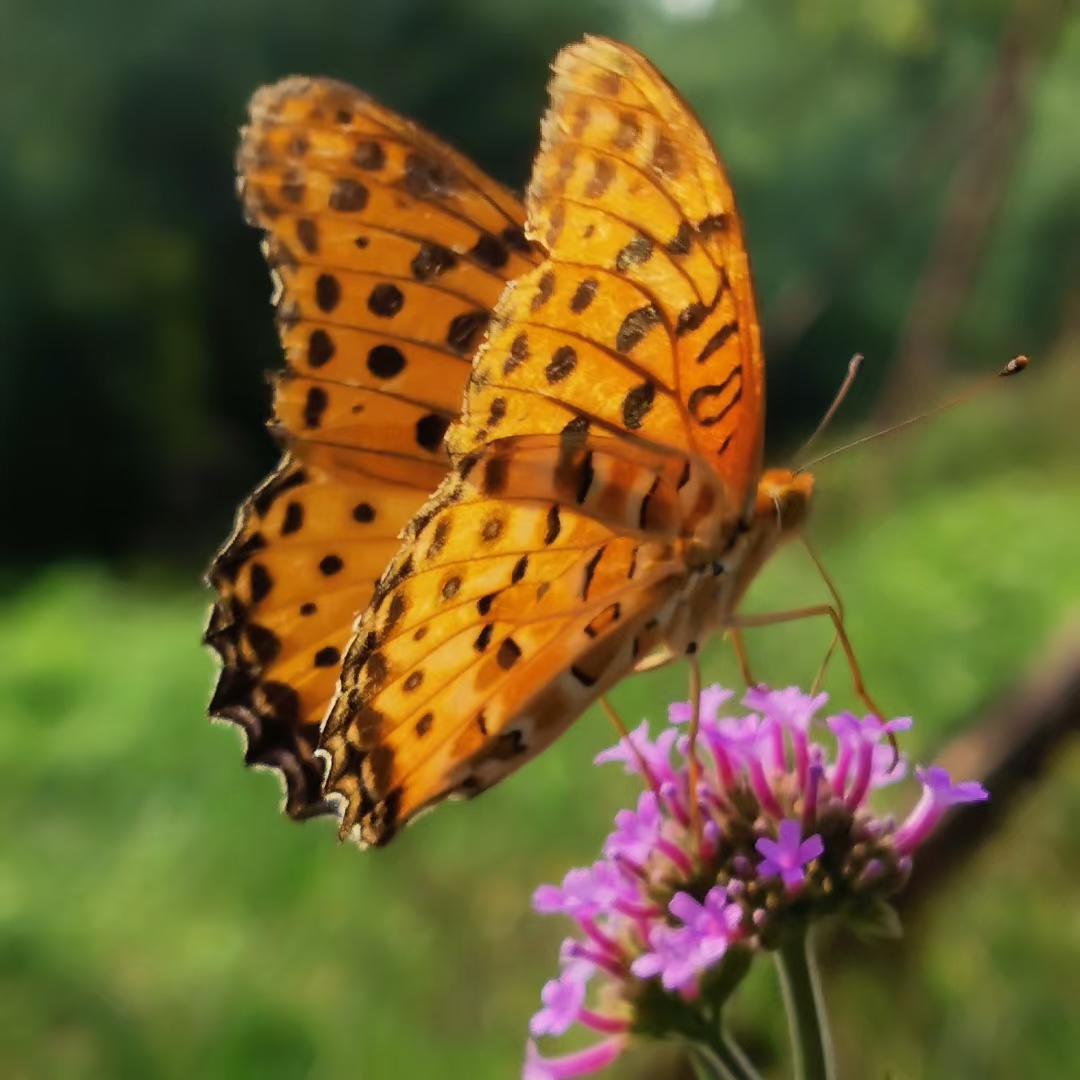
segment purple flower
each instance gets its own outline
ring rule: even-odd
[[[578,1052],[555,1058],[543,1058],[531,1040],[527,1043],[526,1056],[522,1080],[563,1080],[595,1072],[606,1067],[616,1060],[622,1052],[625,1042],[624,1036],[616,1036],[602,1041]]]
[[[749,689],[742,699],[744,705],[771,718],[786,730],[791,741],[796,775],[800,783],[804,781],[809,761],[809,748],[807,733],[815,714],[828,700],[828,695],[824,693],[811,697],[802,693],[797,687],[790,687],[783,690],[771,690],[761,686]]]
[[[574,963],[564,969],[558,978],[547,982],[540,993],[544,1007],[533,1016],[530,1022],[530,1031],[533,1036],[562,1034],[570,1028],[577,1019],[585,1000],[587,980],[593,971],[588,964]]]
[[[902,751],[898,756],[889,744],[878,744],[873,748],[870,781],[870,788],[876,789],[894,784],[906,778],[908,770],[908,762],[907,757]]]
[[[632,809],[619,810],[599,862],[567,873],[559,886],[540,886],[532,898],[536,911],[570,916],[577,928],[561,949],[562,974],[543,987],[541,1008],[530,1024],[533,1036],[560,1035],[575,1025],[603,1035],[602,1041],[578,1053],[545,1059],[530,1041],[524,1073],[526,1080],[555,1080],[601,1069],[620,1054],[631,1031],[664,1031],[673,1008],[691,1011],[680,1030],[694,1030],[714,1014],[734,985],[729,979],[706,979],[736,941],[749,957],[776,949],[787,933],[818,917],[863,909],[867,900],[887,900],[907,880],[914,851],[950,805],[987,798],[979,783],[953,784],[942,768],[916,769],[923,795],[903,826],[873,812],[868,801],[877,788],[902,778],[906,768],[885,739],[911,726],[909,717],[887,721],[840,712],[823,721],[835,739],[818,740],[814,731],[825,696],[756,687],[741,702],[754,713],[720,717],[719,710],[733,695],[714,685],[702,691],[696,791],[689,787],[688,702],[675,703],[669,710],[670,726],[650,741],[646,722],[595,761],[620,761],[629,773],[643,773],[648,786]],[[804,892],[808,863],[822,859],[814,880],[822,887]],[[603,1006],[595,1010],[586,1005],[586,982]],[[782,889],[760,887],[769,880],[782,883]],[[642,980],[657,980],[644,994]]]
[[[646,979],[659,975],[665,990],[677,990],[683,988],[695,978],[699,970],[694,953],[695,940],[693,934],[686,927],[676,928],[661,924],[653,928],[649,936],[650,951],[644,953],[632,962],[631,971],[637,978]]]
[[[836,795],[843,798],[852,764],[853,750],[861,738],[858,719],[850,712],[843,712],[838,715],[827,718],[827,725],[836,737],[837,743],[837,756],[830,775],[830,783]]]
[[[882,744],[882,738],[910,728],[912,721],[905,716],[885,723],[875,716],[867,716],[861,720],[849,712],[828,719],[828,725],[836,736],[838,744],[837,760],[832,775],[832,786],[837,795],[841,796],[850,810],[856,809],[865,799],[871,787],[880,787],[903,778],[906,768],[891,746]]]
[[[779,725],[769,717],[761,723],[758,729],[753,751],[745,753],[745,762],[751,786],[763,810],[771,816],[780,817],[784,814],[778,802],[770,782],[770,774],[774,775],[780,772],[783,762],[782,731]]]
[[[703,724],[701,731],[702,740],[712,754],[720,781],[718,795],[729,791],[736,782],[738,771],[746,760],[753,756],[761,721],[759,717],[751,715],[741,719],[725,718],[713,723]],[[683,740],[679,740],[681,749]]]
[[[545,914],[561,913],[576,918],[589,918],[610,908],[620,899],[631,901],[638,899],[637,889],[614,864],[599,859],[591,868],[573,869],[566,874],[561,887],[543,885],[537,888],[533,895],[533,907],[538,913]]]
[[[810,829],[817,819],[818,799],[825,773],[825,769],[820,760],[816,759],[807,766],[803,794],[802,827],[805,831]]]
[[[908,854],[925,839],[949,806],[987,800],[989,795],[980,783],[972,781],[953,784],[945,768],[935,767],[916,768],[916,775],[923,785],[923,790],[920,800],[907,819],[900,827],[894,837],[894,842],[897,852]]]
[[[820,693],[812,697],[803,693],[798,687],[790,687],[780,690],[772,690],[761,684],[753,688],[748,689],[742,700],[743,704],[755,711],[772,717],[788,729],[806,732],[815,714],[828,700],[828,693]]]
[[[686,892],[677,892],[669,904],[669,911],[683,922],[695,941],[695,955],[702,969],[711,965],[721,958],[730,943],[738,937],[742,916],[742,908],[736,903],[730,903],[726,887],[716,886],[709,891],[701,905]]]
[[[609,858],[620,855],[637,864],[644,863],[654,849],[659,838],[662,820],[658,799],[654,792],[647,790],[640,795],[636,811],[622,810],[617,813],[615,819],[616,831],[609,836],[604,845],[604,852]]]
[[[620,761],[624,766],[624,771],[629,774],[640,773],[642,760],[652,777],[650,785],[658,786],[674,778],[670,763],[670,751],[677,738],[677,732],[670,728],[663,730],[655,742],[650,741],[648,734],[648,720],[643,720],[639,726],[628,734],[628,738],[622,738],[615,746],[601,752],[593,759],[596,765]]]
[[[758,867],[759,873],[764,877],[780,876],[787,890],[796,889],[805,880],[804,866],[824,852],[824,845],[820,835],[814,834],[802,842],[800,822],[786,818],[779,823],[777,841],[762,837],[757,840],[755,846],[763,858]]]
[[[714,684],[702,690],[699,700],[699,719],[701,723],[716,721],[719,709],[722,704],[734,697],[733,691],[723,689],[719,684]],[[677,702],[670,705],[668,711],[668,719],[670,724],[688,723],[692,716],[692,702]]]
[[[716,963],[725,953],[730,943],[738,938],[743,914],[738,904],[730,902],[725,888],[717,886],[710,890],[702,904],[685,892],[677,892],[669,904],[669,912],[684,923],[680,928],[663,924],[656,926],[649,936],[650,949],[632,962],[632,973],[640,978],[651,978],[659,975],[666,990],[681,990],[693,982],[699,973]]]
[[[568,938],[563,941],[560,951],[560,962],[566,965],[578,963],[603,970],[617,980],[621,979],[625,974],[626,968],[622,962],[610,955],[605,947],[598,946],[591,941],[587,943],[575,938]]]

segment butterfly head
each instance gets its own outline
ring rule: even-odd
[[[780,541],[796,534],[802,529],[808,517],[813,489],[813,476],[809,472],[784,469],[769,469],[763,473],[758,483],[754,514],[755,521],[764,525],[771,522],[778,533],[776,540]]]
[[[695,641],[710,631],[724,627],[759,570],[780,545],[797,535],[805,525],[809,512],[814,480],[810,473],[785,469],[769,469],[762,474],[758,482],[752,513],[732,532],[721,535],[722,554],[708,565],[712,573],[707,586],[699,590],[697,603],[690,614],[688,639]],[[709,550],[703,545],[696,550],[698,555]]]

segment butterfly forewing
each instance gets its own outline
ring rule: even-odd
[[[287,450],[279,467],[242,507],[233,536],[212,565],[208,579],[220,594],[205,635],[224,661],[210,712],[241,724],[247,732],[247,761],[281,769],[286,781],[288,812],[297,817],[326,811],[321,792],[322,766],[313,753],[356,616],[370,601],[375,583],[399,546],[398,533],[445,476],[448,462],[442,438],[459,409],[472,355],[483,337],[490,312],[506,281],[530,267],[537,256],[522,234],[523,210],[514,198],[439,140],[345,85],[326,80],[290,79],[256,93],[238,155],[239,185],[248,219],[266,232],[264,248],[275,276],[275,303],[287,365],[274,387],[274,429]]]
[[[444,797],[484,790],[544,748],[597,697],[663,642],[689,581],[684,545],[702,517],[734,532],[756,484],[761,442],[761,363],[746,261],[731,193],[707,137],[677,95],[637,53],[598,39],[588,39],[557,58],[541,148],[529,187],[527,231],[548,257],[511,284],[495,308],[487,340],[475,359],[461,422],[447,436],[455,471],[410,526],[343,663],[342,683],[320,743],[331,760],[327,785],[342,804],[342,830],[366,844],[384,844],[405,821]]]
[[[527,198],[529,232],[547,248],[557,273],[582,267],[603,272],[596,299],[614,278],[633,283],[640,295],[633,310],[622,312],[622,322],[604,321],[605,343],[627,360],[643,363],[674,391],[680,407],[682,432],[665,415],[644,416],[636,429],[661,441],[693,447],[728,487],[734,502],[746,507],[753,498],[762,460],[763,364],[749,266],[732,190],[713,146],[688,105],[646,59],[624,45],[591,37],[562,51],[554,62],[550,108],[542,128],[542,144]],[[666,370],[651,359],[654,351],[666,352]],[[627,419],[636,421],[639,410],[630,408]]]

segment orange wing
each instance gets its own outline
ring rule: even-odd
[[[666,444],[694,449],[723,481],[734,505],[751,507],[762,465],[764,414],[764,368],[748,258],[732,190],[711,141],[686,102],[645,58],[626,46],[602,38],[588,37],[558,54],[550,87],[552,105],[542,125],[542,144],[527,197],[528,233],[550,251],[549,272],[557,298],[537,311],[540,324],[557,323],[563,333],[584,337],[590,350],[603,350],[626,369],[638,369],[641,378],[620,398],[618,385],[601,417],[608,424]]]
[[[414,814],[448,796],[483,791],[540,751],[662,639],[690,585],[685,544],[703,516],[733,535],[752,502],[760,468],[763,397],[761,356],[747,263],[731,192],[709,141],[687,107],[649,64],[626,47],[592,38],[559,54],[528,198],[527,234],[547,249],[548,259],[510,285],[498,304],[468,385],[463,419],[447,439],[456,470],[412,523],[343,662],[341,687],[324,728],[321,747],[330,759],[327,788],[342,804],[342,830],[365,844],[385,844]]]
[[[209,568],[208,581],[219,593],[205,636],[224,662],[209,711],[242,726],[247,736],[246,761],[278,768],[286,780],[286,811],[295,818],[324,812],[321,763],[313,752],[356,615],[369,604],[375,582],[399,546],[398,534],[447,472],[444,432],[458,412],[472,356],[483,337],[489,314],[506,281],[533,265],[537,256],[523,235],[520,203],[445,144],[346,85],[325,80],[292,78],[255,93],[238,154],[239,186],[248,219],[266,232],[264,249],[271,267],[286,368],[275,380],[273,429],[286,450],[279,467],[241,507],[233,535]]]
[[[613,440],[526,437],[497,440],[460,465],[410,525],[403,547],[378,585],[342,666],[342,684],[322,733],[321,750],[331,759],[326,786],[340,801],[341,831],[364,846],[386,844],[401,825],[443,798],[475,795],[491,786],[549,745],[584,709],[652,649],[659,625],[676,603],[680,566],[674,557],[679,484],[687,459],[621,447]]]

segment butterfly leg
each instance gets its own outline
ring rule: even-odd
[[[854,689],[856,694],[873,715],[883,719],[884,714],[871,698],[865,688],[861,673],[839,612],[831,604],[821,604],[786,611],[740,616],[732,616],[728,621],[728,628],[745,629],[816,617],[829,617],[833,623],[835,635],[845,654],[851,674]]]
[[[840,612],[831,605],[821,604],[787,611],[745,616],[733,616],[728,623],[729,628],[752,628],[808,618],[825,616],[830,618],[834,626],[834,642],[839,642],[846,656],[855,692],[873,715],[883,720],[885,715],[871,698],[865,688],[860,670],[846,632]],[[893,733],[889,732],[888,737],[893,756],[893,768],[899,762],[899,748]]]
[[[740,671],[740,675],[744,682],[748,690],[757,684],[750,671],[748,658],[740,631],[732,626],[728,631],[737,663]]]
[[[700,722],[701,674],[696,652],[688,654],[691,712],[688,734],[687,760],[688,764],[688,805],[690,829],[700,854],[703,841],[702,825],[696,792],[699,778],[698,760],[696,754],[696,745]]]
[[[641,773],[652,791],[659,797],[659,784],[640,751],[632,740],[629,732],[624,722],[612,705],[606,695],[601,695],[598,700],[604,712],[620,736],[620,740],[626,743],[634,757]]]
[[[824,565],[809,542],[805,534],[800,534],[799,538],[801,543],[827,588],[832,598],[834,606],[842,623],[844,619],[844,612],[843,601]],[[819,690],[828,666],[839,640],[835,632],[812,683],[810,692],[813,697]]]

